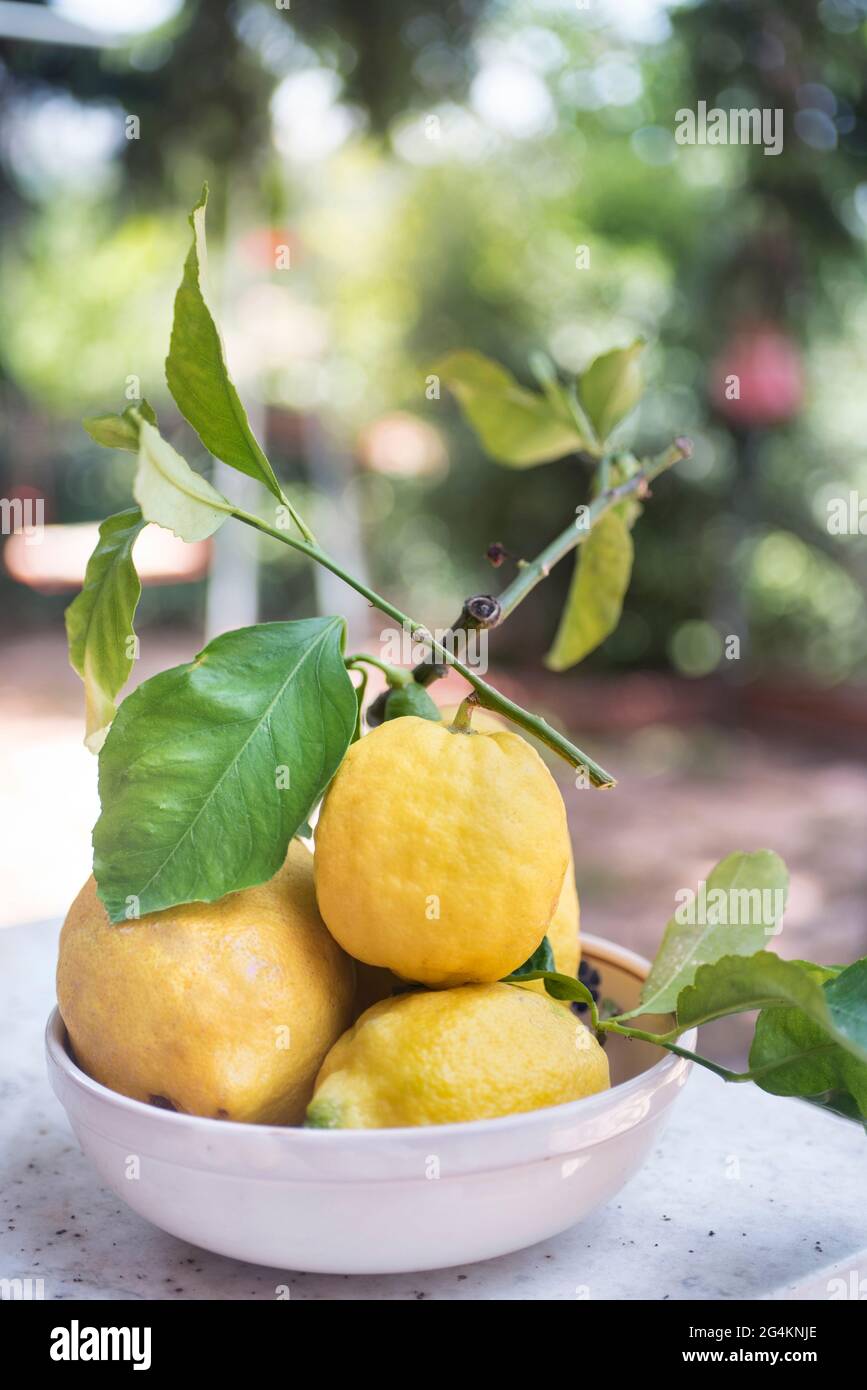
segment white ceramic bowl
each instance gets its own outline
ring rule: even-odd
[[[641,1165],[689,1074],[690,1063],[647,1044],[609,1038],[613,1088],[580,1101],[493,1120],[403,1129],[324,1131],[249,1125],[168,1112],[119,1095],[92,1080],[71,1060],[63,1023],[56,1008],[50,1016],[46,1038],[49,1078],[85,1153],[91,1158],[105,1184],[139,1214],[171,1234],[223,1255],[285,1269],[351,1274],[419,1271],[481,1260],[525,1247],[565,1230],[611,1198]],[[625,1008],[634,1007],[649,965],[642,957],[598,938],[583,936],[583,954],[602,974],[602,991]],[[663,1026],[664,1019],[649,1019],[644,1027]]]

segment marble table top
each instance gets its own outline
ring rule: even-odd
[[[798,1102],[766,1097],[749,1086],[729,1086],[697,1068],[648,1164],[609,1206],[567,1233],[530,1249],[465,1268],[396,1276],[322,1276],[248,1265],[192,1247],[152,1227],[106,1190],[82,1153],[45,1078],[42,1033],[52,1002],[57,923],[0,929],[0,1278],[43,1279],[45,1299],[274,1299],[277,1284],[289,1284],[292,1299],[419,1299],[492,1300],[825,1298],[867,1283],[867,1138],[860,1128]]]

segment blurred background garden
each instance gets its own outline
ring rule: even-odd
[[[555,675],[543,666],[572,571],[567,560],[490,640],[491,679],[563,727],[621,779],[612,795],[577,789],[564,777],[586,927],[652,953],[679,886],[693,886],[725,852],[770,845],[789,859],[794,891],[780,952],[842,961],[867,951],[867,597],[867,283],[867,0],[364,0],[56,0],[50,4],[0,3],[0,495],[45,504],[45,536],[4,535],[1,573],[3,755],[2,924],[60,914],[89,869],[89,830],[96,811],[95,763],[82,747],[82,688],[67,667],[62,612],[79,585],[100,518],[129,504],[132,458],[94,445],[79,420],[146,395],[176,446],[200,469],[211,466],[166,392],[162,368],[193,201],[209,181],[210,280],[221,310],[230,365],[265,449],[325,541],[397,604],[435,628],[454,620],[467,594],[498,591],[514,573],[512,559],[493,571],[484,553],[496,541],[515,557],[532,557],[585,500],[589,476],[579,458],[531,469],[505,469],[486,457],[447,393],[429,400],[425,382],[437,357],[458,346],[485,351],[531,385],[530,354],[543,349],[566,381],[605,349],[646,338],[647,396],[620,429],[624,443],[647,455],[686,433],[695,452],[658,481],[637,528],[634,576],[618,630],[574,671]],[[208,634],[261,618],[346,612],[355,645],[375,643],[384,625],[362,601],[285,548],[228,526],[209,548],[147,533],[136,680],[193,655]],[[675,112],[698,105],[783,109],[785,147],[677,144]],[[235,473],[224,489],[247,507],[265,504]],[[849,506],[846,533],[828,524],[839,498]]]

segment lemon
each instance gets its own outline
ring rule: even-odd
[[[74,902],[62,930],[57,977],[58,1003],[78,1062],[95,1080],[127,1096],[197,1115],[264,1123],[300,1123],[323,1058],[351,1020],[355,968],[324,927],[315,904],[311,853],[294,840],[282,869],[268,883],[232,894],[212,904],[194,903],[153,913],[123,924],[111,925],[91,877]]]
[[[567,841],[569,861],[558,903],[547,931],[547,935],[554,955],[556,971],[570,975],[577,975],[580,958],[580,910],[577,890],[571,841],[567,830]],[[508,721],[495,712],[479,708],[472,715],[472,727],[479,732],[501,732],[510,729]],[[451,723],[457,713],[458,706],[445,706],[440,711],[443,722]],[[382,998],[388,992],[381,981],[382,987],[376,998]],[[538,989],[544,991],[544,983],[535,981]],[[374,997],[369,997],[367,1004],[375,1002]]]
[[[328,791],[315,832],[315,879],[320,911],[331,933],[345,950],[366,964],[385,967],[406,979],[437,987],[498,980],[523,964],[544,937],[559,898],[568,860],[565,811],[559,789],[539,756],[526,741],[511,733],[455,732],[438,722],[407,716],[385,723],[351,746]]]
[[[570,847],[569,862],[557,906],[548,928],[547,935],[554,957],[556,970],[567,975],[577,975],[580,958],[580,910],[572,856]]]
[[[547,932],[554,957],[554,968],[561,973],[577,976],[580,959],[580,907],[570,852],[570,858],[559,900]],[[375,1003],[407,988],[398,976],[386,969],[356,962],[356,990],[352,1016],[356,1018]],[[545,992],[544,981],[527,982],[539,992]]]
[[[608,1058],[592,1033],[570,1011],[550,998],[523,987],[499,983],[403,994],[372,1006],[330,1051],[317,1078],[314,1097],[307,1111],[307,1125],[323,1128],[375,1128],[456,1122],[501,1116],[576,1100],[609,1087]]]
[[[547,930],[547,935],[554,957],[554,968],[561,973],[577,976],[580,957],[580,910],[570,851],[570,859],[557,907]],[[354,1019],[374,1004],[406,988],[405,984],[392,971],[356,962],[356,990],[353,1009]],[[545,994],[544,980],[528,981],[528,987]]]

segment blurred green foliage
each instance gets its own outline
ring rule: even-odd
[[[721,0],[580,8],[569,0],[482,0],[433,6],[421,0],[334,0],[285,10],[263,0],[179,2],[158,27],[102,51],[0,41],[4,245],[0,262],[0,364],[4,409],[0,462],[4,495],[24,483],[44,489],[53,519],[98,518],[125,498],[130,461],[102,453],[77,430],[81,414],[119,408],[131,373],[173,429],[161,376],[174,292],[187,242],[185,215],[206,176],[213,190],[213,271],[234,372],[247,394],[267,401],[269,454],[295,487],[312,486],[308,421],[316,420],[345,475],[329,506],[359,513],[374,580],[435,626],[453,619],[465,594],[498,586],[483,557],[495,539],[516,557],[533,555],[585,498],[589,475],[577,458],[526,473],[503,470],[485,457],[448,396],[425,393],[431,363],[457,346],[482,350],[532,385],[528,356],[542,347],[566,379],[602,350],[645,336],[651,389],[622,436],[649,454],[684,432],[695,439],[695,456],[660,481],[635,532],[636,566],[620,627],[588,661],[597,668],[663,667],[694,676],[725,668],[724,637],[742,636],[742,667],[832,682],[863,674],[867,663],[867,538],[828,535],[827,501],[867,486],[861,422],[867,327],[864,261],[867,236],[867,14],[861,0]],[[773,328],[800,356],[807,390],[791,418],[763,428],[714,404],[710,383],[743,324]],[[784,109],[785,150],[774,158],[755,146],[677,146],[674,112],[698,103]],[[570,577],[564,564],[497,636],[498,656],[537,661],[550,644]],[[261,588],[269,617],[312,604],[309,575],[266,548]],[[199,617],[201,595],[192,588],[162,591],[162,617]],[[55,613],[3,579],[3,597],[28,624]],[[139,139],[124,138],[128,115],[140,117]],[[91,0],[66,0],[82,16]]]

